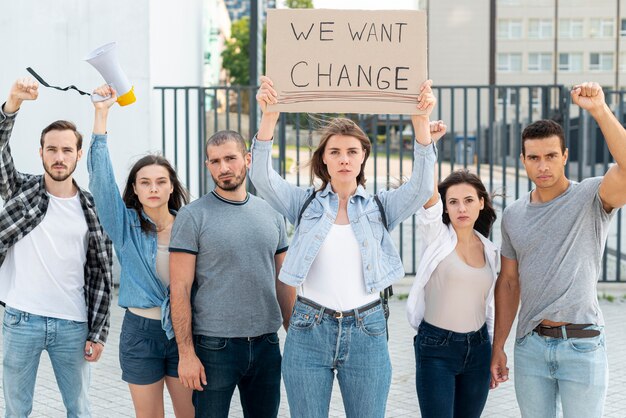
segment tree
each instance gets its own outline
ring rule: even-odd
[[[231,37],[227,42],[224,50],[221,55],[222,57],[222,67],[227,71],[229,83],[235,85],[250,85],[251,81],[249,78],[249,58],[250,36],[249,30],[250,24],[250,17],[245,17],[232,23],[231,28]],[[313,8],[313,0],[286,0],[286,5],[290,8]],[[263,34],[263,63],[265,63],[265,37],[266,31],[264,27]],[[255,80],[252,84],[256,84]]]
[[[249,74],[249,47],[250,43],[249,24],[249,17],[245,17],[232,23],[231,28],[231,37],[227,42],[224,51],[222,51],[222,66],[227,72],[230,84],[243,85],[250,85]]]
[[[286,6],[293,9],[298,8],[313,8],[313,0],[286,0],[285,3]]]

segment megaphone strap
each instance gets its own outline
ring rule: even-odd
[[[77,88],[76,86],[72,85],[63,88],[57,86],[53,86],[48,83],[40,76],[30,67],[27,67],[26,70],[45,87],[53,88],[58,90],[65,91],[71,89],[75,90],[82,95],[86,95],[91,96],[91,94],[83,91]]]

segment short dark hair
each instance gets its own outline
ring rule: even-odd
[[[238,132],[230,130],[223,130],[217,132],[210,137],[206,142],[205,147],[205,151],[208,159],[208,146],[219,146],[224,144],[228,142],[235,142],[240,150],[242,155],[245,155],[247,152],[247,146],[245,141],[241,135]]]
[[[69,121],[63,120],[58,120],[45,127],[42,131],[40,139],[40,145],[43,149],[44,143],[44,138],[47,133],[51,131],[58,130],[58,131],[69,130],[73,132],[76,137],[77,141],[76,146],[79,151],[82,147],[82,134],[79,133],[75,124]]]
[[[448,214],[445,210],[446,208],[446,194],[448,189],[452,186],[462,184],[467,184],[475,189],[479,199],[482,198],[485,206],[480,210],[479,215],[474,225],[473,229],[477,231],[487,238],[491,232],[491,229],[496,219],[496,213],[492,203],[492,200],[483,183],[477,175],[469,172],[467,169],[461,169],[453,172],[438,184],[438,189],[443,205],[444,211],[442,215],[442,220],[444,224],[449,225],[451,221]]]
[[[561,151],[564,155],[566,148],[564,133],[562,127],[555,121],[547,119],[543,119],[532,123],[525,128],[522,133],[522,155],[525,156],[525,142],[528,140],[539,140],[548,138],[552,136],[556,136],[560,139]]]

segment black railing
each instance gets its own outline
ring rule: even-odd
[[[463,167],[479,174],[489,190],[497,194],[494,203],[501,208],[530,190],[531,184],[520,162],[522,128],[531,122],[545,118],[557,120],[564,127],[570,156],[565,172],[571,179],[579,181],[585,178],[604,174],[613,160],[596,123],[587,113],[571,103],[569,91],[562,85],[524,85],[520,86],[444,86],[434,88],[439,101],[432,119],[443,119],[449,127],[445,139],[438,144],[439,156],[438,168],[440,179],[452,170]],[[256,132],[257,120],[247,117],[255,104],[256,86],[232,86],[228,87],[155,87],[160,94],[162,147],[164,155],[172,160],[194,197],[201,196],[214,186],[204,165],[204,144],[207,137],[218,130],[233,129],[249,139]],[[398,115],[344,115],[358,122],[372,142],[372,151],[368,167],[368,187],[371,191],[392,186],[411,173],[413,136],[410,117]],[[298,186],[308,186],[311,181],[305,166],[318,141],[316,130],[328,116],[300,114],[282,114],[276,137],[275,167],[279,173]],[[626,281],[626,258],[622,246],[622,238],[626,232],[622,227],[623,210],[619,210],[612,224],[603,260],[602,281]],[[415,219],[408,219],[393,233],[408,274],[414,274],[417,262],[415,255],[419,240],[415,232]],[[607,102],[623,125],[626,111],[625,91],[607,91]],[[496,243],[500,242],[499,221],[492,236]]]

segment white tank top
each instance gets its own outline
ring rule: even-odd
[[[350,224],[344,225],[333,224],[314,261],[303,284],[299,289],[299,294],[325,307],[335,310],[346,311],[371,303],[379,298],[379,293],[370,294],[366,292],[363,275],[361,255],[358,242]]]
[[[36,315],[82,322],[87,321],[87,310],[84,294],[84,270],[88,245],[88,228],[78,194],[70,198],[61,198],[48,194],[49,200],[47,211],[42,221],[29,233],[9,249],[5,260],[0,269],[0,298],[9,306]]]
[[[425,309],[424,320],[430,324],[448,330],[461,333],[471,332],[480,329],[485,322],[486,316],[486,301],[493,281],[493,277],[489,263],[485,261],[485,265],[480,268],[471,267],[462,261],[455,250],[442,260],[432,274],[425,287]]]

